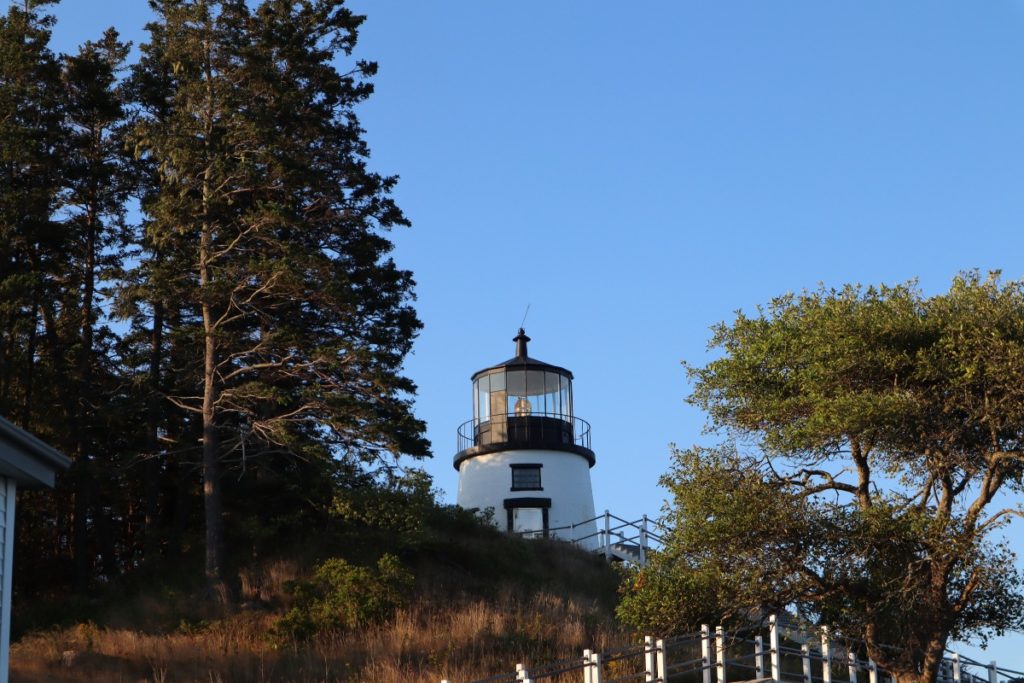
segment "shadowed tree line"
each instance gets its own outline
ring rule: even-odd
[[[351,58],[361,21],[339,1],[150,0],[155,16],[136,62],[113,28],[69,56],[50,50],[51,2],[15,2],[0,19],[0,413],[74,459],[55,494],[22,493],[19,500],[16,581],[27,592],[71,585],[80,589],[158,561],[203,554],[209,588],[223,591],[231,553],[258,554],[285,541],[296,528],[315,529],[340,489],[366,484],[366,471],[393,466],[397,455],[426,456],[424,425],[411,414],[412,385],[400,367],[421,324],[412,308],[412,275],[393,264],[387,230],[409,223],[389,196],[397,179],[372,173],[355,107],[371,94],[375,64]]]

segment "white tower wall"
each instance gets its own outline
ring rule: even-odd
[[[493,510],[495,524],[503,530],[508,529],[509,511],[507,501],[530,502],[523,499],[550,500],[550,507],[546,507],[549,536],[569,541],[583,539],[579,544],[591,550],[599,547],[592,490],[590,475],[590,464],[585,457],[571,452],[539,449],[511,449],[472,456],[462,461],[459,466],[459,478],[458,505],[466,509]],[[513,465],[540,465],[540,489],[513,490]],[[533,503],[520,508],[513,502],[513,509],[523,515],[517,530],[532,529],[541,530],[539,525],[522,526],[532,518]]]

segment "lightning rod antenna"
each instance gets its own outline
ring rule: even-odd
[[[524,328],[525,326],[525,322],[529,312],[530,308],[530,304],[528,303],[521,323],[520,328]]]

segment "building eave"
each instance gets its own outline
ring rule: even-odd
[[[56,472],[67,470],[71,464],[70,459],[36,437],[0,416],[0,475],[11,477],[22,486],[54,486]]]

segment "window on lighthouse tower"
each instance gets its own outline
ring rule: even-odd
[[[543,490],[541,482],[541,471],[542,465],[538,464],[510,464],[512,476],[511,491],[537,490]]]

